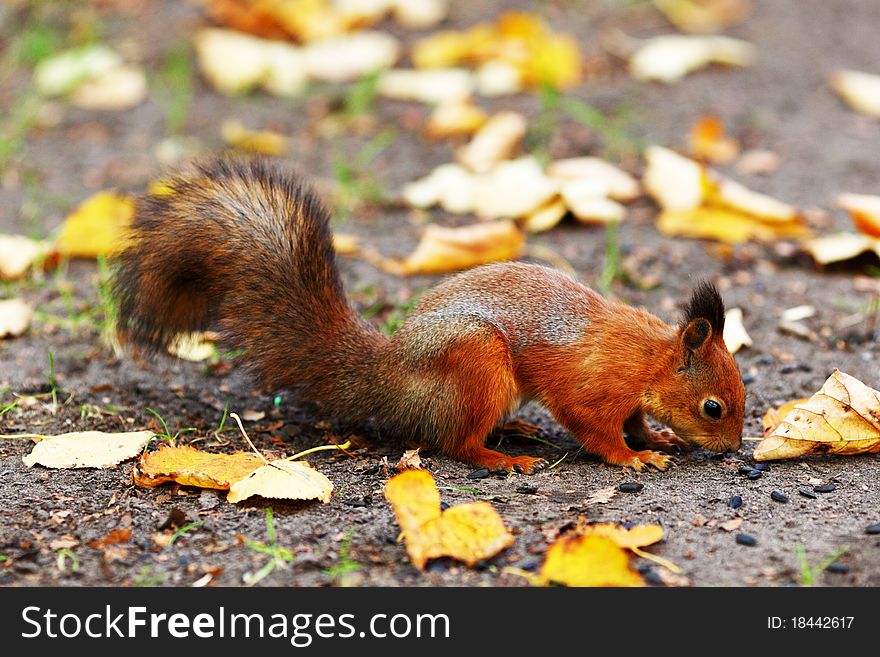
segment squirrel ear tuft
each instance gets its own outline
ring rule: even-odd
[[[685,331],[698,320],[704,320],[716,335],[723,335],[725,320],[725,310],[723,301],[715,285],[705,280],[699,282],[694,289],[690,300],[685,308],[685,314],[681,327]]]

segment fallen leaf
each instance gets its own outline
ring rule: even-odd
[[[230,119],[223,122],[221,128],[221,135],[226,144],[238,150],[276,156],[284,154],[288,149],[287,138],[279,133],[267,130],[259,131],[249,130],[238,120]]]
[[[338,254],[345,255],[356,254],[360,249],[360,245],[357,236],[345,233],[334,232],[332,237],[334,249]]]
[[[740,157],[736,164],[736,168],[738,172],[746,175],[767,175],[776,171],[780,164],[780,158],[778,154],[770,150],[764,149],[751,149],[744,152]]]
[[[131,528],[121,528],[110,531],[105,537],[86,542],[86,545],[92,548],[98,549],[102,549],[111,545],[115,545],[130,541],[132,533]]]
[[[324,475],[311,467],[304,461],[291,461],[280,459],[263,465],[241,479],[232,483],[227,498],[229,503],[236,503],[256,495],[265,498],[295,500],[310,500],[317,499],[325,503],[330,501],[333,488],[332,482]]]
[[[860,194],[846,193],[838,196],[835,202],[838,206],[848,211],[857,230],[866,235],[876,238],[880,238],[880,196]]]
[[[665,535],[662,527],[658,525],[637,525],[627,528],[611,523],[599,523],[585,526],[577,530],[581,533],[606,537],[612,540],[619,546],[626,549],[641,548],[661,541]]]
[[[784,417],[793,410],[796,405],[805,403],[810,398],[801,398],[796,400],[790,401],[777,408],[771,408],[764,416],[762,420],[763,428],[763,435],[766,436],[773,432],[781,423]]]
[[[295,96],[304,90],[307,81],[306,60],[301,49],[284,42],[262,39],[230,30],[215,28],[204,28],[197,31],[193,39],[200,70],[216,90],[228,95],[238,95],[260,86],[271,93],[281,96]]]
[[[65,219],[55,243],[56,248],[61,255],[69,257],[94,258],[104,255],[111,255],[125,246],[126,231],[133,218],[135,207],[133,199],[108,191],[103,191],[93,195],[86,200]]]
[[[694,209],[702,203],[705,195],[705,188],[708,184],[706,172],[700,164],[669,149],[654,145],[645,150],[646,168],[643,180],[646,190],[665,211],[685,211]]]
[[[232,454],[219,454],[203,452],[187,445],[176,446],[164,445],[159,450],[143,453],[132,473],[134,483],[141,487],[155,487],[171,481],[184,485],[211,489],[228,490],[233,483],[242,479],[263,465],[264,461],[254,454],[247,452],[236,452]]]
[[[400,100],[411,100],[433,105],[471,96],[475,87],[475,81],[472,73],[464,69],[450,68],[425,70],[396,69],[384,72],[379,77],[377,83],[377,92],[383,96]]]
[[[795,403],[776,429],[758,444],[753,455],[754,459],[760,461],[795,457],[807,454],[855,454],[880,452],[880,392],[836,369],[823,385],[822,389],[803,403]]]
[[[576,157],[552,161],[547,168],[547,175],[564,183],[588,180],[601,187],[604,191],[603,195],[617,201],[630,201],[640,196],[640,185],[634,177],[617,167],[597,157]]]
[[[178,334],[167,347],[168,353],[181,359],[192,362],[201,362],[213,358],[217,353],[216,343],[217,334],[202,332]]]
[[[385,485],[385,496],[394,511],[402,532],[410,559],[417,568],[423,569],[429,560],[442,557],[451,557],[471,566],[496,554],[514,543],[514,538],[506,529],[502,520],[490,504],[483,501],[457,505],[441,511],[439,492],[430,473],[423,470],[408,470],[391,478]]]
[[[254,409],[247,409],[241,413],[241,418],[246,421],[255,422],[264,419],[266,415],[264,411],[258,411]]]
[[[452,228],[430,224],[426,229],[421,240],[412,254],[401,263],[387,263],[386,268],[390,271],[403,274],[428,273],[442,273],[461,270],[496,261],[516,259],[521,253],[524,243],[524,236],[512,221],[500,220]]]
[[[657,227],[664,235],[711,239],[731,244],[742,243],[753,239],[767,241],[785,238],[800,238],[807,234],[807,229],[798,220],[787,222],[764,222],[741,212],[716,206],[707,206],[684,211],[662,211],[658,218]]]
[[[48,243],[33,240],[21,235],[14,235],[0,234],[0,280],[10,281],[20,279],[36,261],[46,255],[51,248]]]
[[[405,451],[394,467],[398,472],[411,469],[423,469],[418,448]]]
[[[64,536],[64,537],[50,541],[49,548],[54,551],[66,549],[71,549],[79,545],[79,540],[69,536]]]
[[[755,63],[757,50],[754,45],[745,41],[722,36],[663,35],[646,40],[630,58],[629,71],[634,78],[645,81],[658,81],[669,84],[680,80],[689,73],[714,63],[736,66],[749,66]]]
[[[475,86],[478,94],[489,97],[497,97],[519,93],[523,88],[523,77],[519,69],[515,66],[502,60],[489,60],[482,64],[475,72]]]
[[[449,0],[392,0],[390,4],[395,18],[402,26],[411,29],[424,30],[435,26],[446,18],[449,12]]]
[[[733,161],[739,153],[739,146],[736,140],[726,136],[723,122],[718,116],[707,115],[699,118],[692,127],[689,137],[689,143],[691,154],[696,158],[714,163],[724,164]]]
[[[713,175],[711,182],[706,189],[706,203],[713,204],[739,211],[766,222],[778,222],[782,223],[797,221],[797,210],[792,206],[766,195],[754,191],[730,179]]]
[[[664,14],[669,21],[682,31],[690,33],[714,33],[742,22],[750,12],[752,4],[750,0],[653,0],[653,4]]]
[[[811,305],[802,305],[786,309],[781,313],[780,318],[781,321],[788,322],[800,321],[815,316],[816,312],[816,308]]]
[[[23,334],[29,328],[33,313],[33,309],[23,300],[15,297],[14,299],[0,300],[0,339],[8,337],[17,337]]]
[[[610,486],[593,492],[586,500],[584,503],[588,505],[593,504],[604,504],[610,502],[612,498],[614,498],[618,492],[616,486]]]
[[[506,12],[493,23],[479,23],[464,31],[439,31],[419,41],[413,49],[412,61],[417,68],[445,68],[459,66],[469,66],[480,68],[483,81],[497,96],[501,91],[516,92],[523,85],[534,88],[545,86],[556,88],[570,88],[580,81],[582,73],[580,48],[576,40],[567,35],[552,32],[540,16],[525,12]],[[499,67],[503,67],[504,85],[497,84]],[[494,81],[485,79],[494,76]]]
[[[873,252],[880,256],[880,240],[864,234],[841,232],[825,236],[809,239],[803,242],[804,249],[811,254],[818,264],[826,264],[853,259],[866,252]]]
[[[734,354],[744,347],[748,347],[752,345],[752,340],[748,334],[743,324],[743,314],[741,308],[730,308],[725,314],[725,320],[723,334],[723,338],[725,345],[730,353]]]
[[[522,218],[520,224],[525,231],[529,233],[536,233],[548,230],[556,226],[568,212],[568,208],[561,198],[554,198],[543,205],[537,208]]]
[[[508,159],[513,152],[520,144],[526,133],[527,123],[524,115],[511,111],[503,111],[492,116],[474,136],[470,142],[458,151],[457,156],[458,161],[475,173],[485,173],[491,171],[503,161]]]
[[[718,528],[723,530],[727,532],[731,532],[736,530],[740,528],[743,523],[743,517],[735,517],[723,522],[718,524]]]
[[[579,179],[569,181],[562,184],[560,191],[563,201],[577,219],[585,223],[617,223],[623,220],[627,210],[619,203],[606,197],[609,191],[608,185],[597,179]]]
[[[460,165],[452,163],[447,163],[436,168],[429,174],[423,178],[412,182],[404,186],[402,193],[404,200],[411,205],[418,208],[427,208],[439,203],[445,211],[456,214],[472,213],[474,209],[477,177]]]
[[[474,212],[483,219],[517,218],[527,216],[554,199],[559,191],[559,182],[546,176],[537,160],[531,156],[502,162],[493,168],[490,172],[476,178],[474,189]]]
[[[399,59],[401,51],[400,42],[389,33],[372,31],[363,31],[353,34],[315,41],[307,45],[303,50],[307,75],[313,79],[339,83],[353,81],[367,76],[379,70],[389,68]]]
[[[122,65],[122,59],[117,53],[103,45],[97,44],[88,47],[64,51],[41,61],[34,69],[34,84],[39,92],[48,96],[55,96],[69,93],[85,81],[94,79]]]
[[[53,436],[43,436],[41,441],[37,443],[29,454],[23,457],[24,464],[29,467],[37,464],[56,469],[81,468],[108,468],[138,455],[144,448],[154,434],[148,431],[141,431],[118,433],[108,433],[95,431],[65,433]]]
[[[880,118],[880,76],[852,70],[838,70],[831,76],[831,86],[852,108],[862,113],[875,118]]]
[[[602,586],[631,587],[644,586],[643,580],[630,564],[628,553],[609,537],[594,533],[586,534],[575,533],[559,538],[548,550],[539,577],[540,581],[547,584],[554,583],[568,586],[587,587]]]
[[[470,98],[459,98],[451,101],[439,104],[432,113],[426,127],[426,134],[432,138],[443,138],[466,135],[471,135],[481,128],[488,119],[487,113],[481,107],[474,105]]]
[[[96,77],[87,80],[78,85],[72,92],[70,96],[70,101],[74,106],[87,110],[120,111],[130,109],[142,103],[146,98],[148,94],[146,75],[141,68],[133,65],[121,65],[104,72]]]

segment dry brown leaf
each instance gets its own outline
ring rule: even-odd
[[[593,492],[586,500],[584,503],[588,505],[593,504],[604,504],[610,502],[612,498],[614,498],[618,492],[616,486],[610,486]]]
[[[653,4],[664,14],[669,21],[682,31],[690,33],[714,33],[742,22],[751,10],[751,0],[653,0]]]
[[[87,542],[86,545],[96,549],[102,549],[112,545],[128,542],[131,538],[132,532],[131,528],[120,528],[111,531],[104,537]]]
[[[743,517],[735,517],[723,522],[719,523],[718,528],[722,530],[727,532],[731,532],[736,530],[740,528],[743,523]]]
[[[267,130],[260,131],[247,129],[239,120],[229,119],[223,122],[221,128],[221,135],[226,144],[237,150],[276,156],[286,153],[288,146],[286,137],[279,133]]]
[[[644,586],[643,580],[630,564],[628,553],[612,539],[597,533],[581,534],[576,533],[564,536],[556,541],[548,550],[539,577],[540,582],[547,584],[553,583],[581,587],[608,586],[631,587]]]
[[[250,452],[238,452],[231,454],[218,454],[203,452],[187,445],[177,446],[166,445],[155,451],[144,453],[132,473],[134,484],[143,487],[154,487],[171,481],[184,485],[211,489],[228,490],[233,483],[242,479],[264,464],[262,459]]]
[[[64,220],[55,244],[58,251],[61,255],[69,257],[93,258],[104,255],[111,255],[125,246],[126,233],[134,214],[134,200],[107,190],[93,195],[85,201]]]
[[[458,151],[457,156],[458,161],[476,173],[485,173],[492,170],[503,161],[508,159],[521,142],[526,133],[527,125],[526,119],[522,114],[511,111],[504,111],[492,116],[480,129],[468,144]]]
[[[461,270],[496,261],[516,259],[521,254],[524,243],[524,235],[512,221],[502,220],[452,228],[429,225],[414,252],[404,262],[385,262],[384,267],[390,272],[404,274],[427,273],[443,273]]]
[[[730,308],[725,315],[725,321],[723,333],[723,338],[725,345],[730,353],[734,354],[742,348],[747,347],[752,345],[752,340],[748,334],[743,324],[743,314],[741,308]]]
[[[333,488],[332,482],[324,475],[311,467],[304,461],[292,461],[281,459],[264,464],[243,478],[231,484],[227,498],[229,503],[236,503],[256,495],[265,498],[295,500],[310,500],[317,499],[325,503],[330,501]]]
[[[880,238],[880,196],[860,194],[846,193],[838,196],[835,202],[838,206],[848,211],[856,228],[863,234],[876,238]]]
[[[773,432],[781,423],[784,417],[793,410],[796,405],[805,403],[810,398],[802,398],[790,401],[777,408],[772,408],[764,415],[762,420],[763,430],[763,435],[767,436]]]
[[[33,314],[33,310],[24,300],[17,298],[0,301],[0,339],[8,337],[17,337],[23,334],[29,327]]]
[[[699,159],[721,164],[733,161],[739,153],[739,146],[736,140],[726,136],[723,122],[718,116],[707,115],[699,118],[692,127],[689,137],[689,144],[692,155]]]
[[[831,78],[831,86],[852,108],[862,113],[875,118],[880,118],[880,76],[852,70],[837,70]]]
[[[439,492],[430,473],[423,470],[408,470],[390,479],[385,485],[385,496],[394,511],[402,531],[408,553],[414,565],[423,570],[428,560],[445,556],[459,560],[470,566],[489,558],[513,544],[514,539],[493,507],[487,502],[478,502],[456,505],[441,512]]]
[[[0,234],[0,280],[8,281],[20,279],[36,261],[48,253],[50,246],[46,243],[33,240],[21,235],[12,235]]]
[[[398,472],[411,469],[423,469],[423,468],[419,454],[419,449],[418,448],[411,450],[406,450],[397,462],[394,467]]]
[[[757,445],[753,457],[758,461],[796,457],[807,454],[856,454],[880,452],[880,393],[845,373],[836,370],[826,381],[821,390],[803,403],[795,404],[775,430]]]
[[[742,40],[721,36],[662,35],[646,40],[630,58],[629,69],[632,76],[639,80],[648,81],[653,80],[669,84],[677,82],[689,73],[714,63],[735,66],[751,66],[756,61],[757,51],[754,45]]]
[[[154,434],[148,431],[142,431],[118,433],[109,433],[94,431],[65,433],[53,436],[44,436],[22,460],[29,467],[38,464],[51,468],[61,469],[76,468],[108,468],[139,455]]]

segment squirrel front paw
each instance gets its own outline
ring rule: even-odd
[[[667,469],[672,460],[670,456],[656,451],[648,450],[645,450],[634,453],[637,454],[620,465],[632,468],[637,471],[642,470],[645,465],[651,465],[662,471]]]

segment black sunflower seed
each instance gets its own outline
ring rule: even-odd
[[[817,499],[817,495],[808,487],[802,487],[797,490],[802,496],[813,499]]]
[[[644,487],[644,484],[636,482],[626,482],[619,484],[618,489],[621,492],[628,492],[632,493],[641,491]]]
[[[730,508],[734,509],[738,509],[742,505],[743,501],[740,495],[736,495],[731,497],[728,504]]]
[[[757,545],[757,539],[749,534],[737,534],[735,538],[736,542],[741,545],[749,546],[753,546]]]
[[[828,484],[824,485],[815,486],[813,490],[818,493],[829,493],[835,491],[837,487],[833,484]]]
[[[788,496],[783,493],[779,491],[771,491],[771,498],[775,501],[782,503],[787,503],[789,500]]]

